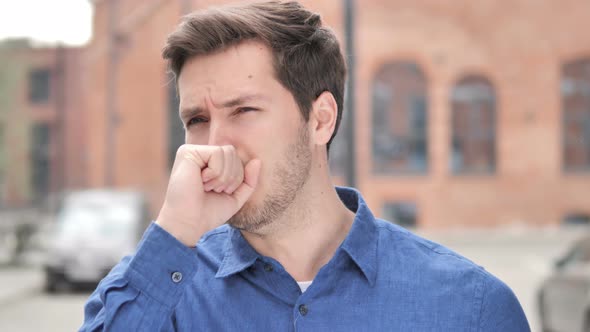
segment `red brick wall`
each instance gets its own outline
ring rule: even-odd
[[[414,201],[418,208],[418,224],[427,227],[443,227],[455,225],[485,226],[518,222],[533,224],[556,224],[565,213],[575,210],[590,212],[590,174],[570,175],[561,171],[560,67],[564,62],[580,56],[590,56],[590,44],[580,37],[581,31],[590,31],[590,3],[584,0],[550,1],[515,0],[508,4],[494,0],[476,1],[357,1],[356,15],[357,71],[357,137],[358,185],[377,214],[386,201]],[[117,78],[120,119],[116,140],[116,186],[135,187],[149,192],[155,213],[161,204],[168,176],[166,143],[167,135],[165,65],[159,55],[166,36],[174,28],[182,9],[182,1],[126,1],[119,1],[126,12],[141,11],[140,6],[154,6],[158,9],[137,25],[121,23],[127,33]],[[394,60],[408,60],[417,63],[426,76],[428,101],[429,170],[426,175],[408,176],[378,176],[372,173],[371,138],[371,82],[380,67]],[[488,176],[453,176],[449,168],[451,127],[450,116],[450,95],[454,82],[471,73],[484,75],[495,86],[497,127],[496,134],[496,172]],[[87,116],[88,183],[93,186],[104,186],[106,75],[108,60],[106,30],[106,1],[97,4],[94,39],[86,52],[85,64],[87,71],[85,100]],[[304,1],[319,12],[342,40],[342,14],[341,1]],[[193,1],[192,9],[228,1]]]
[[[56,192],[63,188],[84,187],[86,179],[83,151],[85,147],[84,114],[81,86],[83,80],[79,63],[81,50],[73,48],[59,50],[55,48],[33,48],[23,47],[3,51],[3,57],[13,68],[14,80],[9,81],[16,93],[9,105],[3,105],[3,112],[7,117],[4,121],[7,161],[2,205],[13,207],[28,205],[34,196],[32,185],[31,172],[32,168],[31,131],[35,124],[46,124],[50,127],[49,163],[49,192]],[[36,69],[45,69],[50,70],[49,99],[42,103],[30,103],[29,98],[29,72]],[[60,132],[66,136],[60,137]]]

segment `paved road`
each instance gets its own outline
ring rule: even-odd
[[[50,296],[45,294],[37,293],[28,298],[13,302],[0,308],[0,331],[37,332],[41,331],[52,332],[77,331],[81,325],[83,318],[83,306],[90,293],[82,293]]]
[[[538,318],[535,299],[537,290],[541,282],[552,271],[552,262],[563,253],[574,240],[582,235],[583,230],[556,231],[551,229],[545,230],[525,230],[513,229],[497,231],[461,231],[440,233],[428,232],[421,235],[446,245],[482,266],[506,282],[514,291],[521,302],[529,320],[533,331],[539,331]],[[38,291],[29,291],[7,302],[0,301],[0,331],[48,331],[75,331],[81,324],[83,317],[83,305],[90,293],[49,296],[38,292],[40,286],[36,285]],[[40,281],[38,270],[22,271],[14,271],[10,274],[0,270],[0,295],[16,285],[21,286],[27,280],[33,283]]]

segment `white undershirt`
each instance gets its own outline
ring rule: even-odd
[[[311,284],[312,284],[313,280],[311,281],[307,281],[297,282],[302,292],[302,293],[306,291]]]

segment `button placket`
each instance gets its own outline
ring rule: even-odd
[[[301,304],[300,306],[299,304],[299,312],[302,316],[306,316],[308,312],[308,308],[305,304]]]
[[[177,271],[176,271],[171,274],[171,278],[174,283],[178,283],[182,281],[183,277],[182,273]]]

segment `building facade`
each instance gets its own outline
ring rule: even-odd
[[[81,104],[83,79],[79,65],[80,49],[57,47],[33,47],[28,40],[11,40],[0,43],[0,207],[17,208],[43,202],[50,193],[58,192],[66,188],[85,187],[84,138],[84,111]]]
[[[491,0],[442,2],[438,1],[365,0],[355,2],[354,23],[356,83],[354,93],[356,168],[357,185],[376,214],[404,224],[430,228],[459,226],[480,227],[517,223],[536,225],[556,224],[567,218],[583,219],[590,215],[590,43],[580,36],[580,31],[590,31],[590,3],[582,0],[546,1],[515,0],[507,7],[506,3]],[[81,140],[84,146],[83,184],[92,187],[131,187],[148,192],[154,216],[162,202],[174,154],[184,137],[179,118],[174,87],[160,54],[165,39],[185,12],[231,1],[149,0],[96,0],[95,5],[94,37],[81,53],[83,83],[84,134]],[[323,20],[344,41],[344,0],[301,1],[322,16]],[[345,139],[346,131],[342,131],[332,150],[331,159],[338,183],[343,183],[347,148]]]

